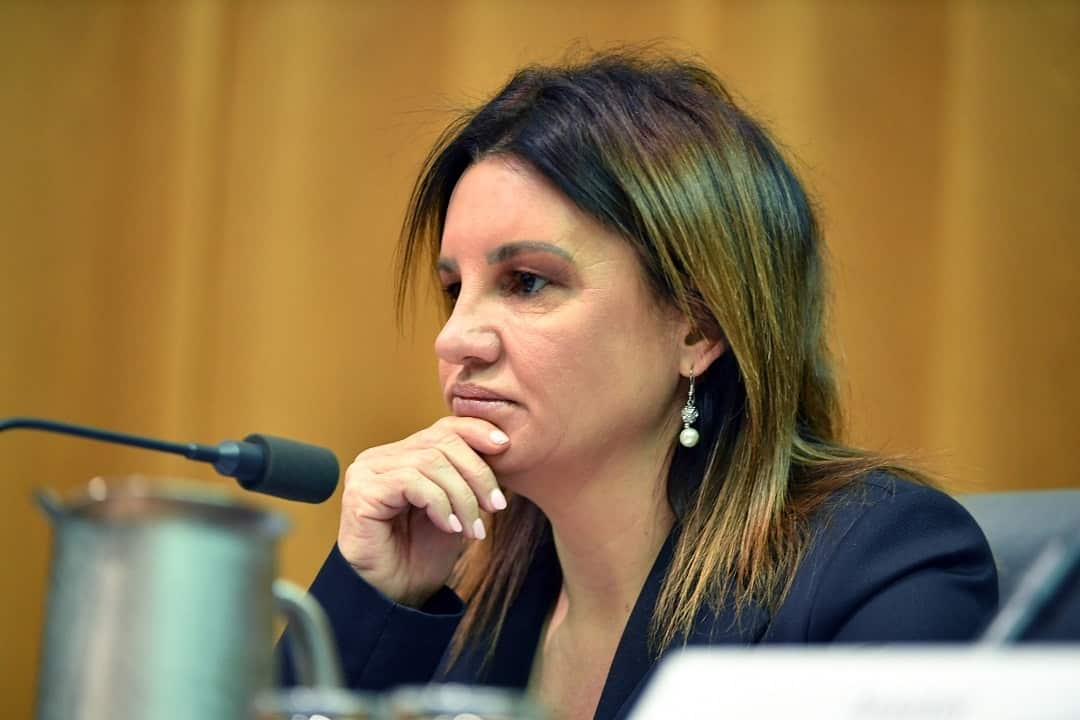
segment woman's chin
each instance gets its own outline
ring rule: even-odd
[[[519,494],[528,494],[527,489],[530,483],[530,476],[535,475],[531,470],[534,466],[522,452],[520,448],[516,450],[512,447],[503,453],[485,456],[484,459],[495,475],[497,481],[500,486]]]
[[[519,462],[514,448],[511,447],[502,453],[482,456],[484,460],[494,473],[501,484],[503,481],[503,476],[510,477],[521,472],[523,464]]]

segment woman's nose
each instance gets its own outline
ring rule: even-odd
[[[501,343],[498,334],[488,318],[484,317],[473,304],[467,307],[460,297],[449,318],[436,338],[435,347],[437,356],[445,362],[461,365],[476,364],[491,364],[497,360],[501,351]]]

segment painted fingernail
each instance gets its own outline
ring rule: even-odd
[[[452,530],[456,533],[461,533],[463,530],[463,526],[460,520],[454,513],[449,515],[448,522]]]
[[[489,435],[490,440],[496,444],[501,445],[507,444],[509,442],[509,438],[507,434],[500,430],[493,430]]]
[[[486,538],[486,531],[482,519],[478,518],[473,522],[473,531],[474,537],[478,540],[482,540]]]
[[[507,501],[500,489],[496,488],[490,493],[490,500],[492,507],[496,510],[504,510],[507,506]]]

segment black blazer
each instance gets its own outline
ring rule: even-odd
[[[691,645],[781,643],[862,643],[970,640],[983,628],[997,607],[997,577],[990,550],[980,529],[961,506],[942,492],[876,473],[844,490],[815,520],[811,542],[783,605],[772,615],[759,608],[746,611],[736,625],[730,612],[702,608],[687,643]],[[397,685],[440,681],[524,688],[528,681],[542,625],[560,589],[561,575],[553,547],[548,543],[534,558],[522,589],[509,612],[491,660],[481,669],[488,643],[474,642],[451,668],[444,667],[443,657],[465,607],[449,588],[444,588],[419,610],[394,604],[358,577],[335,547],[310,588],[326,609],[341,652],[347,683],[353,689],[380,690]],[[662,547],[621,636],[595,715],[596,719],[624,718],[658,662],[647,648],[649,622],[674,545],[677,529]],[[282,657],[283,680],[290,685],[293,675],[288,657]]]

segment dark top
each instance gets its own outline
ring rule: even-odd
[[[890,476],[875,473],[844,491],[815,520],[812,540],[782,606],[772,616],[760,608],[745,611],[738,624],[728,610],[701,609],[688,645],[779,643],[865,643],[931,641],[961,642],[973,639],[989,620],[998,605],[996,572],[987,541],[969,513],[944,493]],[[474,642],[451,668],[443,667],[444,654],[465,607],[450,588],[443,588],[419,610],[395,604],[361,579],[334,548],[310,589],[327,611],[340,649],[347,684],[354,689],[379,690],[401,684],[442,681],[524,688],[528,681],[542,626],[560,589],[561,573],[550,542],[535,556],[521,590],[510,609],[492,659],[481,669],[487,643]],[[660,551],[620,639],[595,715],[596,719],[623,718],[658,662],[647,648],[649,622],[678,534],[674,531]],[[283,662],[285,684],[293,678],[288,657]]]

